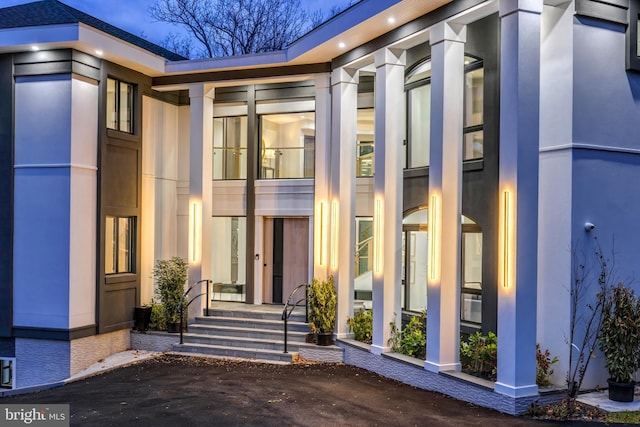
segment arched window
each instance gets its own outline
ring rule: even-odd
[[[409,169],[429,166],[430,157],[429,150],[430,140],[431,96],[431,60],[428,58],[408,69],[405,81],[405,86],[407,109],[407,138],[404,147],[404,167]],[[473,56],[467,55],[464,60],[465,65],[464,92],[464,122],[463,133],[464,137],[463,160],[474,160],[483,158],[484,126],[484,76],[483,61]]]

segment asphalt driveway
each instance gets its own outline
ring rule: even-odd
[[[166,354],[162,356],[71,383],[61,387],[33,394],[1,398],[0,403],[6,404],[17,403],[70,404],[72,426],[369,426],[439,426],[494,425],[513,426],[558,424],[510,416],[396,382],[361,369],[341,364],[301,363],[290,365],[277,365]]]

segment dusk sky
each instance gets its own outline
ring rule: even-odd
[[[178,33],[183,31],[178,27],[168,24],[156,22],[147,14],[147,8],[155,0],[59,0],[68,5],[136,35],[143,37],[154,43],[160,43],[169,32]],[[310,11],[321,9],[326,12],[334,5],[344,5],[349,4],[349,0],[301,0],[301,4]],[[32,0],[0,0],[0,7],[4,7],[33,2]]]

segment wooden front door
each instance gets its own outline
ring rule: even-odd
[[[308,281],[309,257],[309,220],[305,218],[266,218],[264,226],[264,251],[265,255],[263,292],[265,303],[284,303],[293,289]]]

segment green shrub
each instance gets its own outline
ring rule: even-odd
[[[164,313],[164,307],[160,304],[152,300],[152,309],[151,318],[149,326],[149,330],[155,330],[162,331],[166,330],[166,319]]]
[[[558,357],[556,356],[552,358],[550,353],[547,348],[543,353],[540,348],[540,344],[536,344],[536,384],[539,386],[547,386],[551,385],[550,377],[554,372],[552,368],[553,365],[558,362]]]
[[[388,344],[394,352],[407,355],[408,356],[424,360],[426,359],[426,310],[423,310],[419,316],[413,316],[403,330],[399,330],[394,321],[390,323],[391,333]]]
[[[154,267],[152,274],[157,286],[156,293],[162,304],[164,309],[164,315],[167,322],[180,322],[180,317],[179,308],[184,296],[185,288],[185,284],[187,280],[188,266],[187,261],[179,257],[173,257],[168,260],[157,260]]]
[[[461,339],[460,348],[461,359],[463,371],[470,374],[495,381],[497,362],[497,336],[491,331],[485,336],[478,331],[469,336],[466,341]]]
[[[336,309],[337,299],[333,276],[329,276],[327,280],[321,281],[314,278],[308,288],[307,298],[308,302],[308,308],[309,324],[313,332],[320,333],[332,333],[335,327]]]
[[[372,325],[373,315],[372,310],[361,309],[354,314],[354,317],[348,317],[347,322],[349,329],[354,335],[355,340],[369,344],[372,344]]]

